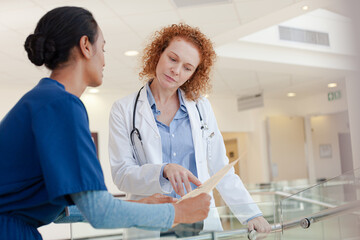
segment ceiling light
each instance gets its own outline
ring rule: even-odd
[[[207,5],[208,6],[218,4],[227,4],[232,2],[232,0],[195,0],[197,1],[189,0],[173,0],[174,4],[179,8],[189,7],[193,7],[202,5],[203,6]]]
[[[131,51],[126,51],[124,54],[127,56],[135,56],[139,54],[139,52],[134,50],[129,50]]]
[[[100,89],[92,88],[87,91],[90,93],[97,93],[100,91],[98,90]]]
[[[302,8],[302,10],[306,11],[310,8],[306,5],[304,5]]]
[[[297,94],[293,92],[290,92],[286,94],[288,95],[286,96],[291,97],[295,97],[296,95]]]
[[[332,88],[337,87],[337,83],[329,83],[328,86],[328,88]]]

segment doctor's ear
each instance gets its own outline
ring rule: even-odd
[[[79,42],[79,46],[81,54],[87,59],[90,59],[92,55],[93,47],[88,37],[88,36],[85,35],[81,37]]]

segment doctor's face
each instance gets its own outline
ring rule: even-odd
[[[178,89],[182,85],[193,75],[200,62],[200,56],[198,48],[192,43],[183,39],[184,38],[177,37],[172,40],[169,45],[160,56],[159,61],[156,68],[156,78],[162,88],[174,90]]]

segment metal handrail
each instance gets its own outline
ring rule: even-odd
[[[358,209],[360,209],[360,200],[356,200],[356,201],[339,206],[324,210],[306,217],[294,220],[276,224],[271,225],[271,233],[278,232],[283,232],[284,230],[301,226],[303,228],[309,228],[311,224],[331,217],[334,217],[348,213]],[[233,236],[234,234],[241,235],[247,235],[247,239],[254,240],[259,236],[266,234],[258,233],[254,230],[250,231],[246,228],[241,229],[233,230],[229,230],[225,232],[215,232],[202,235],[183,238],[181,239],[194,239],[199,240],[204,239],[208,239],[210,234],[214,237],[222,237]]]
[[[296,226],[300,224],[301,227],[305,228],[309,228],[311,224],[312,223],[320,221],[326,219],[330,217],[334,217],[348,213],[360,208],[360,200],[357,200],[343,205],[332,208],[327,209],[311,215],[296,221],[287,222],[282,224],[283,228],[283,230],[286,229],[290,228],[294,225]]]
[[[309,215],[305,217],[294,220],[279,223],[271,225],[271,233],[280,232],[284,232],[284,230],[298,227],[300,226],[305,229],[310,227],[312,223],[318,222],[327,218],[334,217],[345,214],[350,212],[355,214],[359,214],[359,212],[354,212],[355,210],[360,209],[360,200],[358,200],[338,206],[307,198],[296,196],[292,194],[286,192],[278,191],[262,191],[260,192],[253,192],[253,194],[270,194],[277,195],[285,197],[290,197],[295,200],[306,202],[326,207],[328,207],[328,209]],[[240,235],[247,236],[248,239],[253,240],[260,236],[265,236],[268,234],[259,233],[254,230],[250,232],[246,227],[241,229],[233,230],[228,230],[225,232],[210,232],[201,234],[201,235],[182,238],[181,239],[195,239],[199,240],[202,239],[210,239],[208,238],[216,239],[219,237],[230,237],[236,235]],[[116,197],[124,197],[122,194]]]
[[[320,212],[312,214],[306,217],[300,219],[284,222],[281,224],[276,224],[272,226],[272,231],[270,232],[276,232],[280,230],[283,232],[286,229],[294,228],[300,226],[305,229],[310,227],[311,224],[331,217],[334,217],[348,213],[358,209],[360,209],[360,200],[356,200],[356,201],[339,206],[320,211]],[[248,232],[248,239],[253,240],[251,239],[256,239],[256,235],[259,233],[252,234]]]

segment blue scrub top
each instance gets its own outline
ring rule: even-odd
[[[2,228],[5,216],[14,219],[14,227],[19,220],[35,228],[53,221],[63,210],[65,206],[74,204],[68,194],[92,190],[106,190],[102,170],[96,155],[96,150],[90,134],[88,118],[85,107],[79,98],[67,92],[62,84],[49,78],[44,78],[32,90],[25,94],[3,119],[0,123],[0,233],[6,229]],[[11,221],[7,221],[7,231],[12,231],[17,229],[11,230]]]

